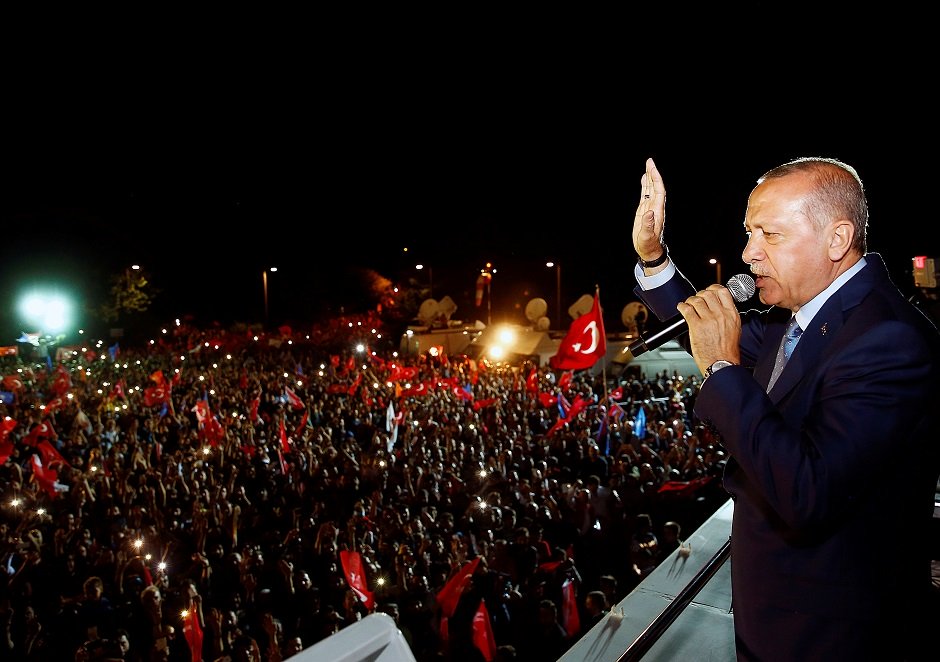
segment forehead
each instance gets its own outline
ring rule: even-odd
[[[809,220],[805,212],[807,198],[812,192],[811,183],[803,173],[794,173],[781,178],[766,180],[754,188],[749,196],[745,220],[745,228],[763,228],[773,226],[791,225],[795,222],[808,224]]]

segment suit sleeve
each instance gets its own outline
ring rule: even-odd
[[[803,376],[799,384],[775,403],[747,370],[738,367],[721,370],[707,381],[696,399],[695,414],[719,433],[724,445],[747,477],[748,488],[726,479],[726,486],[734,497],[736,489],[756,489],[766,504],[792,529],[819,529],[851,508],[878,480],[885,459],[913,457],[921,441],[916,426],[925,408],[936,402],[933,366],[936,359],[926,339],[912,325],[886,320],[823,355]]]

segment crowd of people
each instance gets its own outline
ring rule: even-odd
[[[558,373],[531,362],[500,366],[478,357],[329,352],[299,336],[251,337],[179,326],[161,341],[141,348],[84,348],[53,358],[4,357],[0,366],[6,396],[0,405],[0,525],[3,575],[0,591],[1,649],[5,660],[279,660],[288,658],[376,611],[392,616],[417,660],[555,660],[639,583],[727,498],[720,480],[726,457],[720,443],[690,412],[700,384],[697,375],[608,375],[607,369]],[[488,623],[480,632],[481,607]]]

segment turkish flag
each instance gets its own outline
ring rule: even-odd
[[[540,392],[538,396],[539,403],[545,408],[549,408],[557,404],[558,398],[555,394],[546,392]]]
[[[552,427],[546,434],[547,436],[551,436],[554,432],[564,426],[565,423],[574,420],[575,416],[585,409],[588,405],[592,403],[592,400],[583,398],[579,393],[566,413],[566,415],[563,419],[560,415]]]
[[[23,439],[24,444],[33,447],[37,446],[40,441],[51,439],[57,439],[57,435],[51,424],[47,420],[35,425]]]
[[[305,404],[289,386],[285,386],[285,392],[287,396],[288,400],[290,404],[293,409],[301,409],[305,408]]]
[[[4,439],[0,440],[0,466],[6,463],[6,462],[12,454],[14,449],[13,443]]]
[[[368,590],[360,554],[357,552],[346,550],[340,550],[340,560],[348,583],[350,587],[359,597],[369,611],[372,611],[375,603],[373,593]]]
[[[487,662],[492,662],[496,657],[497,647],[488,611],[485,605],[485,601],[481,600],[472,622],[472,641],[475,647],[478,648]]]
[[[57,396],[63,396],[68,392],[72,385],[70,375],[65,369],[60,366],[53,381],[52,390]]]
[[[284,457],[282,449],[278,446],[277,451],[279,462],[281,469],[282,475],[287,476],[289,468],[286,461]]]
[[[0,442],[6,439],[11,431],[18,425],[18,421],[8,417],[0,421]],[[0,462],[0,466],[4,463]]]
[[[281,447],[284,453],[289,453],[291,450],[286,432],[284,420],[282,417],[279,421],[279,436]]]
[[[56,485],[56,480],[57,476],[56,472],[48,471],[43,467],[39,456],[34,454],[31,458],[33,473],[33,477],[51,498],[55,498],[57,492]]]
[[[482,400],[478,400],[473,403],[473,410],[478,411],[481,409],[496,403],[499,400],[495,397]]]
[[[55,396],[46,403],[45,408],[46,413],[53,413],[60,410],[64,409],[68,404],[66,399],[61,396]]]
[[[193,410],[196,416],[198,425],[204,425],[205,422],[210,416],[208,401],[200,399],[194,404]]]
[[[598,293],[596,290],[592,310],[573,321],[556,354],[549,359],[550,366],[557,370],[574,370],[591,368],[601,357],[606,356],[606,337]]]
[[[194,606],[189,609],[187,617],[183,622],[183,626],[184,636],[190,648],[192,662],[202,662],[203,631],[198,619],[197,609]]]
[[[17,375],[8,375],[3,378],[3,387],[5,390],[17,392],[21,391],[25,387],[23,382]]]
[[[145,406],[153,407],[159,404],[167,403],[169,398],[169,393],[165,388],[153,386],[145,388],[143,401]]]
[[[296,428],[293,436],[298,440],[302,439],[302,437],[306,429],[309,418],[309,410],[307,410],[302,417]]]
[[[562,595],[561,622],[570,637],[576,636],[580,629],[580,621],[577,603],[577,592],[575,582],[571,579],[566,579],[562,586]]]
[[[452,616],[457,606],[461,594],[470,581],[470,577],[472,576],[480,562],[480,557],[477,557],[468,563],[462,566],[454,576],[446,582],[444,586],[436,595],[437,601],[441,608],[443,616],[448,618]]]
[[[527,378],[526,383],[526,391],[533,393],[538,393],[538,372],[536,367],[533,367],[530,372]]]
[[[43,440],[38,443],[37,448],[41,455],[46,467],[50,468],[57,464],[61,464],[69,467],[71,466],[59,452],[49,441]]]

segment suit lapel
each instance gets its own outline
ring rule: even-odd
[[[880,267],[883,271],[883,263],[875,260],[873,254],[867,257],[868,264],[829,298],[804,331],[794,351],[770,393],[771,399],[776,403],[800,381],[802,377],[820,363],[824,354],[838,336],[839,332],[845,324],[850,311],[857,306],[872,289]],[[769,380],[770,368],[762,383],[766,384]],[[777,334],[782,338],[782,330]],[[773,357],[770,364],[772,369]]]
[[[816,315],[804,331],[791,356],[770,393],[771,399],[776,402],[799,382],[802,377],[815,366],[819,365],[821,356],[837,335],[844,323],[842,301],[837,291]]]

